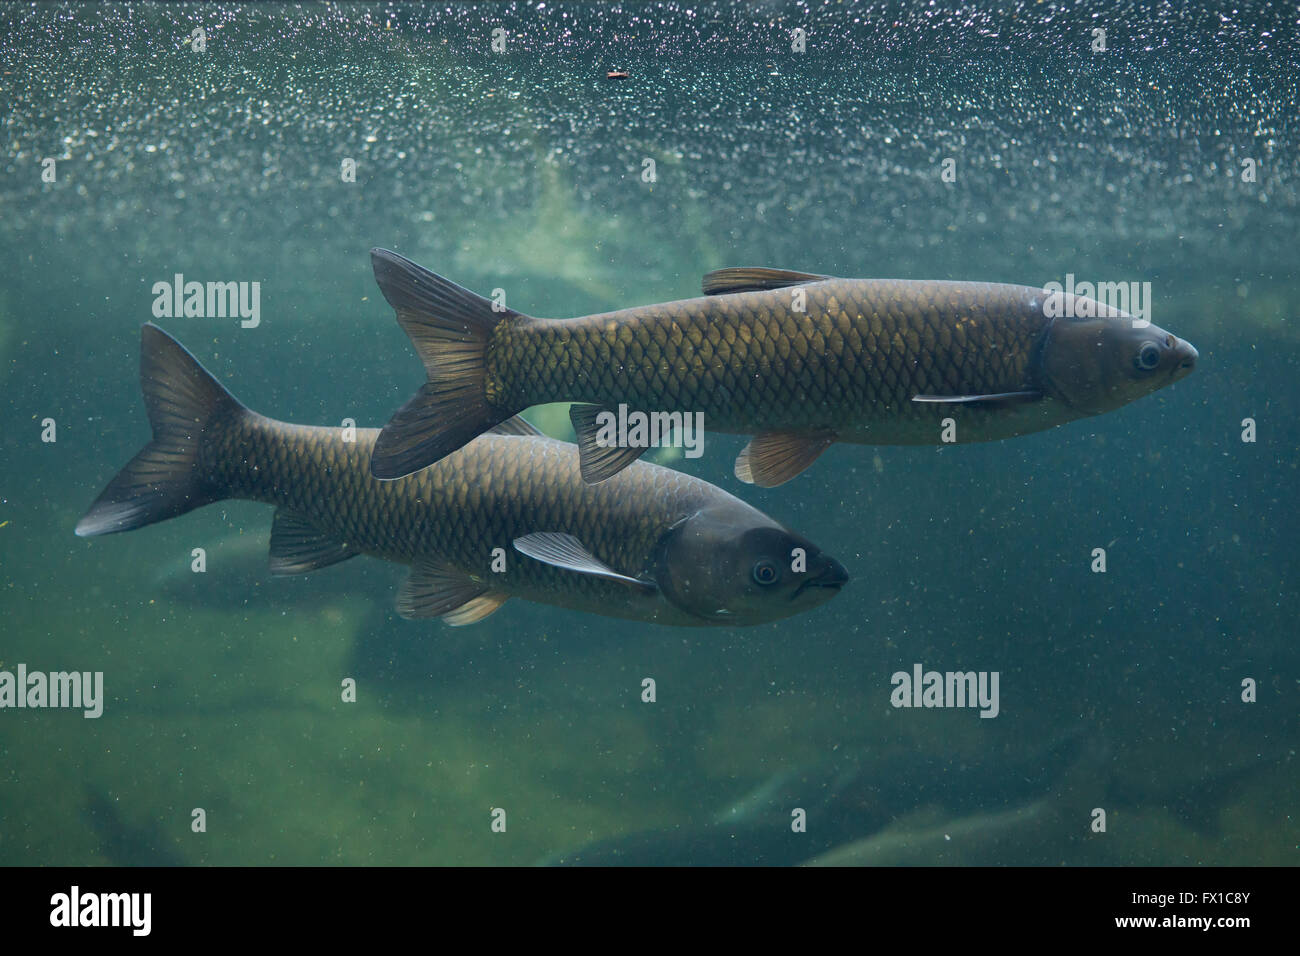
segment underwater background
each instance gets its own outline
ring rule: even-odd
[[[866,838],[849,862],[1096,864],[1293,864],[1298,861],[1296,473],[1300,440],[1300,188],[1297,11],[1293,4],[926,3],[533,3],[492,4],[0,4],[0,395],[0,669],[104,671],[105,712],[0,709],[0,864],[529,864],[634,833],[623,863],[675,849],[674,862],[793,862]],[[266,575],[269,506],[227,501],[127,535],[78,540],[74,523],[149,434],[138,385],[139,325],[152,319],[153,283],[172,279],[261,282],[261,325],[220,317],[158,319],[249,407],[289,422],[380,426],[424,379],[419,361],[374,283],[367,251],[389,247],[479,293],[504,287],[513,309],[557,318],[697,295],[704,271],[753,264],[846,276],[982,280],[1034,285],[1078,279],[1151,282],[1154,322],[1195,344],[1201,357],[1191,377],[1115,412],[1001,443],[923,447],[836,446],[799,479],[772,491],[739,484],[731,468],[745,438],[709,433],[702,459],[657,458],[717,484],[813,539],[853,576],[837,599],[808,614],[758,627],[676,630],[516,601],[469,629],[396,618],[391,601],[405,569],[364,558],[294,579]],[[1000,672],[1000,713],[891,707],[891,674],[924,668]],[[790,807],[810,808],[806,848],[696,838],[721,814],[789,833]],[[572,438],[563,406],[528,413],[554,436]],[[189,572],[194,547],[208,549],[207,573]],[[1107,549],[1107,573],[1090,570],[1096,547]],[[657,702],[641,702],[643,678],[656,680]],[[343,679],[357,680],[357,702],[341,701]]]

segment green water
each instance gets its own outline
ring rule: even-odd
[[[1063,811],[991,852],[976,847],[955,862],[1290,864],[1297,860],[1296,490],[1300,177],[1295,12],[1234,12],[1209,5],[1002,4],[978,15],[941,5],[524,4],[420,6],[1,5],[0,310],[0,667],[104,672],[105,713],[0,709],[0,864],[525,864],[620,833],[693,828],[781,771],[854,755],[889,787],[853,799],[883,801],[891,832],[956,827],[1048,797]],[[912,448],[836,446],[795,482],[769,492],[739,484],[730,470],[743,438],[710,434],[703,459],[673,461],[805,533],[847,566],[853,580],[835,600],[807,615],[746,629],[669,629],[514,602],[472,629],[397,620],[389,608],[403,569],[362,558],[298,580],[272,580],[237,542],[267,533],[270,508],[230,501],[132,533],[82,541],[74,523],[149,434],[137,383],[139,325],[152,318],[153,283],[172,278],[261,282],[261,325],[211,318],[158,319],[250,407],[290,422],[381,424],[421,383],[421,366],[373,282],[367,250],[390,247],[480,293],[503,288],[513,309],[561,317],[692,296],[706,270],[749,263],[839,275],[1045,283],[1066,277],[1152,283],[1154,322],[1196,344],[1202,358],[1191,377],[1111,414],[999,444]],[[1000,714],[892,708],[890,675],[920,662],[928,669],[999,671]],[[1084,734],[1101,764],[1033,793],[997,770],[1067,734]],[[960,767],[995,754],[974,807],[953,798]],[[204,577],[186,571],[194,547],[214,555]],[[563,414],[533,417],[566,438]],[[1107,573],[1089,570],[1096,547],[1107,548]],[[640,701],[644,677],[656,679],[657,702]],[[1092,833],[1093,808],[1107,810],[1106,833]],[[1242,442],[1242,419],[1256,420],[1257,442]],[[1107,28],[1107,51],[1091,50],[1096,26]]]

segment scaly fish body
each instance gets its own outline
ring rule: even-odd
[[[342,429],[296,425],[259,416],[240,405],[173,340],[153,326],[145,326],[141,377],[156,437],[107,489],[76,529],[83,536],[128,530],[226,497],[253,500],[277,506],[271,542],[272,571],[297,574],[362,553],[415,566],[397,602],[406,616],[444,616],[454,623],[472,623],[514,597],[611,616],[682,625],[743,624],[789,616],[827,599],[846,579],[843,568],[807,541],[721,489],[673,470],[644,463],[596,486],[583,482],[573,445],[524,432],[527,424],[515,421],[510,434],[486,434],[437,465],[397,481],[379,481],[369,474],[376,429],[358,429],[350,442]],[[772,581],[754,580],[753,567],[777,563]],[[803,548],[803,572],[791,568],[790,550]]]
[[[833,443],[928,444],[995,440],[1034,432],[1119,407],[1189,374],[1197,356],[1194,348],[1165,331],[1094,300],[1061,294],[1052,304],[1073,318],[1056,317],[1046,290],[1023,286],[973,282],[847,279],[763,269],[728,269],[705,276],[706,296],[571,319],[545,320],[495,308],[485,300],[388,251],[371,252],[378,282],[425,363],[429,382],[382,430],[371,465],[378,478],[396,478],[454,451],[483,430],[536,403],[578,401],[572,412],[586,481],[603,481],[637,458],[646,447],[614,447],[600,429],[620,408],[645,413],[702,413],[706,429],[756,435],[737,461],[737,476],[767,487],[790,480]]]
[[[548,402],[571,401],[644,410],[702,411],[707,429],[733,433],[830,430],[838,441],[880,444],[937,444],[942,418],[955,417],[961,441],[986,441],[1051,427],[1085,414],[1053,398],[1036,404],[1030,414],[1009,414],[1025,407],[991,408],[975,404],[952,406],[912,402],[916,395],[993,395],[1036,389],[1039,379],[1033,362],[1050,320],[1043,315],[1041,289],[986,283],[835,279],[806,284],[805,313],[792,311],[790,289],[702,297],[571,319],[498,324],[489,348],[486,383],[489,402],[504,410]]]
[[[309,517],[314,525],[361,553],[408,565],[428,554],[507,595],[611,616],[654,619],[664,623],[688,623],[657,594],[651,607],[627,585],[609,579],[574,573],[512,552],[512,541],[538,530],[561,528],[581,539],[596,556],[613,568],[632,568],[636,577],[666,527],[725,492],[666,468],[640,469],[607,493],[591,495],[585,492],[609,484],[583,485],[572,445],[547,438],[486,434],[440,464],[395,482],[380,482],[369,475],[369,459],[379,429],[357,429],[354,442],[343,442],[340,429],[297,425],[261,418],[227,434],[215,451],[214,472],[233,497],[270,504]],[[507,574],[490,571],[495,547],[507,553]]]

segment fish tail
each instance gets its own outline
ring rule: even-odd
[[[140,382],[154,437],[114,478],[75,527],[77,536],[88,537],[130,530],[174,517],[227,496],[199,466],[203,444],[251,413],[217,382],[180,343],[152,323],[142,326]]]
[[[372,451],[371,472],[378,479],[397,479],[438,461],[523,409],[495,407],[488,395],[487,361],[494,332],[501,323],[533,321],[527,316],[504,309],[388,250],[374,249],[371,253],[376,281],[425,365],[428,380],[383,428]]]

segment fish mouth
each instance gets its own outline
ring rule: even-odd
[[[1199,356],[1199,351],[1186,340],[1176,339],[1175,355],[1178,360],[1172,371],[1172,378],[1176,379],[1183,377],[1193,371]]]
[[[828,588],[838,592],[849,579],[848,573],[844,566],[834,559],[828,559],[828,564],[817,576],[803,581],[791,596],[791,600],[797,599],[807,588]]]

